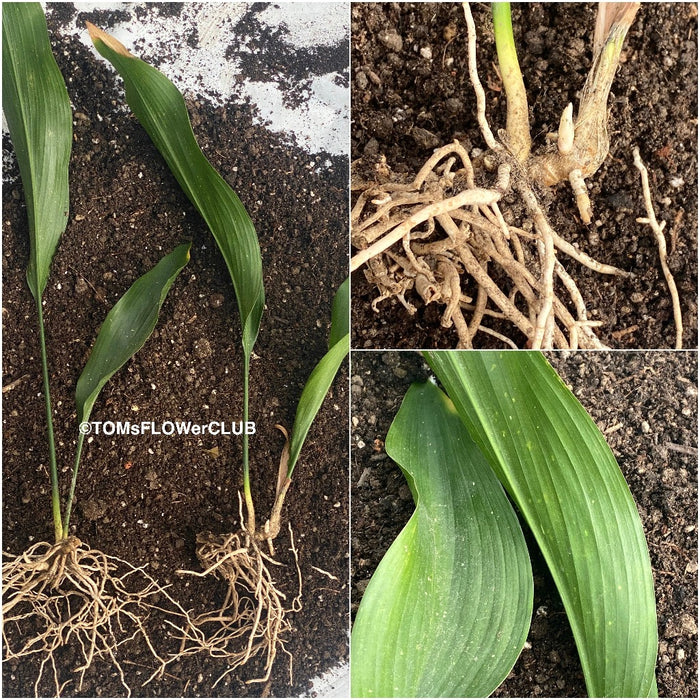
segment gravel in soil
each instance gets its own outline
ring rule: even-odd
[[[547,353],[550,362],[593,418],[611,446],[636,501],[649,547],[656,589],[659,641],[657,672],[659,695],[667,697],[697,697],[697,511],[697,354],[693,352]],[[352,611],[354,615],[372,574],[384,554],[414,511],[411,493],[398,467],[388,457],[383,446],[387,431],[411,382],[427,379],[430,371],[416,352],[355,352],[351,362],[351,395]],[[573,638],[561,601],[540,552],[529,537],[535,585],[534,612],[526,647],[511,673],[495,693],[494,697],[581,697],[587,694]]]
[[[637,145],[650,172],[652,196],[658,220],[666,222],[670,267],[679,290],[684,324],[684,347],[697,347],[697,6],[692,3],[642,3],[625,45],[609,102],[611,151],[600,169],[588,182],[595,223],[588,227],[581,223],[568,185],[539,193],[550,221],[559,234],[598,260],[635,273],[631,280],[599,275],[561,256],[563,263],[576,279],[592,319],[604,321],[599,338],[611,348],[672,348],[675,334],[671,305],[651,229],[635,222],[644,212],[639,175],[632,163],[632,148]],[[475,100],[467,74],[466,27],[460,3],[352,3],[352,158],[357,167],[372,167],[382,155],[397,176],[415,174],[435,148],[459,138],[469,152],[485,147],[475,119]],[[544,146],[546,134],[557,130],[561,112],[569,101],[575,105],[592,60],[589,40],[595,20],[595,3],[517,3],[512,6],[515,38],[529,100],[533,153]],[[381,303],[376,314],[369,304],[377,294],[360,269],[353,276],[353,348],[455,348],[456,334],[439,326],[443,309],[434,304],[425,306],[414,292],[406,298],[420,308],[412,317],[395,298]],[[505,98],[495,64],[496,56],[488,4],[474,4],[479,72],[487,97],[487,117],[493,130],[505,126]],[[517,222],[518,201],[507,197],[501,208]],[[494,342],[484,335],[476,337],[485,347]]]
[[[143,130],[127,111],[114,72],[76,39],[76,13],[70,4],[60,4],[49,20],[54,52],[67,84],[74,112],[74,140],[70,169],[71,203],[69,224],[56,254],[44,299],[57,447],[64,498],[77,437],[73,391],[104,315],[133,282],[180,242],[192,240],[192,258],[166,299],[154,335],[102,392],[91,418],[95,421],[240,421],[242,402],[240,325],[228,271],[209,232],[178,186]],[[208,158],[238,193],[256,225],[261,244],[267,304],[251,368],[251,416],[257,427],[251,443],[251,475],[259,518],[269,515],[283,440],[275,423],[291,428],[301,388],[326,349],[332,296],[347,273],[347,156],[307,152],[290,137],[270,132],[257,118],[256,105],[230,99],[215,107],[205,96],[187,95],[195,135]],[[221,582],[174,575],[177,569],[200,569],[194,554],[195,534],[206,529],[221,533],[238,530],[238,492],[241,482],[241,446],[238,438],[147,435],[136,437],[94,435],[85,442],[72,528],[90,546],[147,568],[186,609],[203,613],[223,598]],[[296,696],[309,689],[311,679],[347,657],[348,602],[347,369],[342,369],[308,436],[287,499],[283,518],[293,526],[303,580],[303,610],[290,616],[293,630],[284,643],[294,660],[292,685],[286,655],[279,654],[268,691],[273,696]],[[29,250],[26,211],[10,140],[4,137],[3,240],[3,383],[12,387],[3,394],[3,549],[18,554],[34,541],[51,539],[47,444],[34,304],[24,279]],[[259,675],[261,666],[255,662],[212,687],[227,663],[200,655],[170,666],[165,677],[140,687],[153,669],[143,644],[135,641],[120,648],[127,681],[136,695],[160,697],[260,696],[264,685],[244,682]],[[3,663],[3,696],[33,696],[39,658]],[[98,659],[81,689],[69,684],[64,695],[119,696],[125,692],[111,667]],[[297,577],[286,528],[276,544],[281,567],[274,567],[274,579],[290,601],[296,592]],[[161,615],[152,612],[147,625],[163,654],[178,650]],[[70,677],[74,651],[67,647],[56,655],[62,681]],[[340,70],[336,55],[319,56],[318,73]],[[40,684],[39,695],[53,695],[50,682]],[[278,55],[278,69],[283,72],[285,56]]]

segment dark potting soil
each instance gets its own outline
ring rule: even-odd
[[[661,697],[697,697],[697,356],[695,352],[665,352],[604,352],[550,353],[546,356],[592,416],[612,448],[636,501],[648,542],[655,581],[659,637],[657,677]],[[383,446],[387,431],[411,382],[427,379],[430,371],[416,352],[355,352],[351,362],[351,396],[352,610],[354,616],[373,571],[414,510],[410,489],[397,466],[388,457]],[[515,666],[494,697],[579,697],[587,694],[572,634],[563,606],[540,552],[528,535],[535,585],[533,616],[526,646]]]
[[[108,14],[78,16],[71,3],[53,6],[49,25],[56,57],[66,81],[74,112],[74,140],[70,171],[71,201],[69,223],[56,254],[44,299],[54,416],[62,491],[66,495],[77,435],[73,390],[102,320],[130,284],[182,241],[192,240],[192,258],[165,300],[154,336],[101,392],[91,421],[240,421],[242,406],[240,324],[229,274],[210,232],[185,197],[141,127],[126,110],[118,78],[104,61],[96,58],[75,36],[87,18],[109,27]],[[347,273],[347,157],[323,153],[310,155],[288,136],[276,135],[257,122],[255,104],[230,100],[216,107],[202,95],[186,95],[196,137],[208,158],[238,193],[256,225],[261,244],[267,304],[251,370],[251,417],[257,428],[251,442],[251,474],[259,519],[269,517],[283,439],[275,423],[291,428],[302,387],[326,349],[332,297]],[[92,435],[83,454],[72,529],[88,545],[148,569],[187,610],[202,614],[223,601],[224,589],[218,581],[175,575],[177,569],[201,570],[193,552],[198,531],[231,532],[239,528],[238,492],[242,483],[240,438],[139,436],[135,437]],[[267,691],[273,696],[296,696],[309,689],[311,679],[347,657],[348,604],[347,370],[342,368],[307,438],[287,499],[283,518],[293,526],[303,581],[302,611],[290,615],[292,629],[284,643],[293,660],[293,683],[289,682],[289,660],[280,652]],[[3,550],[18,554],[34,542],[52,539],[47,445],[35,310],[24,276],[29,253],[26,211],[11,144],[5,137],[2,150],[6,173],[3,201],[3,396]],[[265,685],[244,682],[260,676],[262,665],[256,660],[213,686],[228,664],[201,654],[169,666],[165,676],[140,687],[155,668],[142,641],[124,643],[118,655],[135,696],[260,696]],[[81,689],[70,682],[64,695],[121,696],[125,691],[110,664],[96,660]],[[3,696],[33,696],[39,657],[3,663]],[[298,585],[286,525],[277,542],[275,581],[291,602]],[[347,77],[347,52],[340,49],[307,64],[315,76],[332,72]],[[162,654],[178,651],[162,615],[153,612],[146,625]],[[62,682],[69,679],[77,658],[69,646],[55,655]],[[280,74],[295,55],[278,51],[275,57]],[[49,672],[37,691],[46,697],[54,694]],[[159,7],[177,16],[181,5]],[[248,8],[250,24],[262,4]],[[119,18],[138,20],[136,10]]]
[[[671,304],[651,229],[634,221],[645,214],[638,172],[632,164],[632,148],[637,145],[648,168],[657,219],[666,223],[670,267],[678,287],[684,322],[684,347],[697,347],[697,6],[692,3],[643,3],[628,35],[609,101],[610,152],[600,170],[588,180],[596,225],[582,225],[568,184],[539,194],[553,227],[568,240],[598,260],[635,273],[631,280],[599,275],[560,255],[560,259],[576,280],[592,318],[604,322],[599,334],[601,341],[612,348],[673,348],[675,333]],[[476,124],[474,94],[467,75],[466,24],[460,3],[354,3],[352,7],[352,160],[371,168],[382,155],[395,173],[413,176],[437,147],[459,139],[469,150],[486,147]],[[576,105],[591,62],[590,38],[595,21],[595,3],[516,3],[512,5],[515,38],[529,100],[533,153],[544,145],[546,133],[556,131],[562,111],[569,101]],[[396,299],[381,302],[376,314],[369,304],[378,295],[360,270],[353,274],[353,348],[454,348],[458,342],[454,330],[439,326],[443,309],[435,304],[426,306],[413,291],[406,298],[419,308],[412,317]],[[505,101],[496,67],[496,55],[488,3],[472,5],[476,25],[479,73],[486,92],[488,120],[493,131],[505,126]],[[507,196],[502,208],[521,221],[518,200]],[[480,333],[476,340],[486,348],[498,342]],[[509,329],[507,334],[524,343]]]

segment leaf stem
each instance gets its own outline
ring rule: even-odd
[[[250,362],[250,355],[246,352],[244,357],[243,378],[243,387],[244,391],[243,402],[243,429],[242,433],[243,443],[243,487],[247,513],[247,529],[251,535],[255,533],[255,512],[250,483],[249,462],[249,437],[247,433],[247,425],[249,417],[249,384]]]
[[[38,320],[43,382],[46,414],[47,420],[47,435],[48,439],[52,510],[53,516],[55,539],[57,544],[62,538],[62,530],[60,496],[53,424],[49,380],[48,364],[41,294],[36,296],[36,304]]]
[[[79,464],[82,452],[85,434],[80,431],[76,451],[76,456],[72,474],[70,489],[62,529],[62,536],[64,539],[68,537],[69,532],[68,532],[77,479]]]
[[[509,148],[520,162],[524,162],[530,154],[531,142],[529,127],[529,115],[526,91],[520,69],[514,39],[511,17],[510,2],[495,2],[491,4],[494,26],[494,31],[500,71],[506,95],[507,105],[507,119],[506,128]]]

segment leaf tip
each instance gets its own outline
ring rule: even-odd
[[[117,53],[127,57],[133,58],[133,54],[130,53],[122,43],[112,36],[108,34],[92,23],[86,20],[86,26],[91,39],[95,45],[99,40],[109,48]]]

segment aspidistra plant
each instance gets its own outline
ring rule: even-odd
[[[79,684],[96,655],[111,659],[124,677],[115,656],[126,618],[135,622],[137,630],[129,634],[145,633],[140,622],[141,611],[149,608],[148,598],[162,589],[146,573],[147,584],[142,590],[127,591],[126,579],[140,570],[83,544],[69,529],[85,432],[80,430],[67,501],[62,508],[50,393],[48,362],[42,300],[54,254],[67,223],[69,207],[68,170],[72,132],[71,107],[66,87],[51,50],[45,17],[39,3],[4,3],[2,10],[3,51],[2,66],[3,106],[22,179],[29,223],[30,250],[26,281],[36,304],[47,427],[54,543],[38,541],[18,556],[4,553],[3,578],[3,635],[5,659],[19,658],[37,653],[43,655],[35,687],[37,691],[45,668],[53,667],[57,694],[63,688],[55,671],[54,650],[71,639],[77,639],[82,661],[78,666]],[[138,279],[107,314],[76,388],[77,422],[87,421],[98,395],[109,379],[143,346],[156,325],[160,308],[175,279],[189,260],[189,244],[182,244],[162,259],[155,267]],[[31,617],[37,625],[26,640],[24,622]],[[121,566],[127,573],[115,573]]]
[[[488,479],[500,481],[539,545],[562,598],[575,639],[590,697],[656,697],[655,670],[657,639],[654,586],[648,551],[639,515],[628,487],[610,449],[594,422],[539,352],[426,352],[424,356],[448,395],[433,387],[411,388],[387,437],[387,452],[407,474],[416,502],[416,512],[378,567],[361,602],[352,635],[352,682],[355,696],[485,696],[494,691],[518,657],[531,611],[532,573],[520,567],[517,555],[504,556],[504,540],[523,556],[522,534],[492,502],[495,490]],[[465,590],[473,591],[466,606],[465,602]]]
[[[237,592],[230,595],[224,608],[214,614],[204,613],[194,624],[220,623],[212,634],[204,634],[194,629],[184,630],[183,653],[195,653],[202,649],[229,660],[230,666],[225,675],[259,653],[266,655],[264,676],[256,681],[268,680],[281,634],[289,629],[282,596],[275,588],[259,545],[265,541],[273,553],[273,541],[280,531],[282,508],[301,449],[311,425],[349,348],[349,284],[346,280],[336,294],[333,306],[329,349],[317,364],[304,388],[298,404],[293,429],[280,459],[275,500],[270,517],[258,527],[250,483],[248,435],[243,434],[243,490],[246,512],[240,533],[225,534],[199,533],[197,554],[206,572],[222,576],[233,590],[239,587],[254,595],[257,611],[253,621],[243,607],[239,609]],[[161,72],[133,55],[118,41],[88,22],[88,28],[95,47],[115,68],[123,80],[127,103],[161,154],[183,190],[208,225],[226,262],[235,292],[242,326],[243,363],[243,420],[248,421],[249,372],[250,359],[260,326],[264,304],[264,294],[260,248],[254,225],[237,195],[208,161],[197,144],[190,122],[185,101],[177,87]]]

